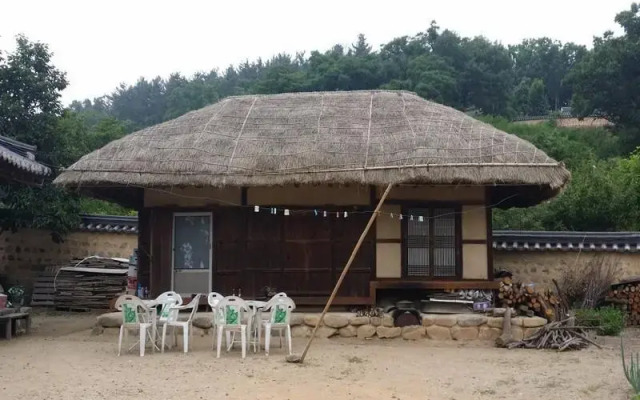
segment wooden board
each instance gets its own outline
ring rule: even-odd
[[[266,286],[289,293],[301,299],[324,298],[330,294],[338,276],[366,223],[369,214],[351,214],[345,219],[342,213],[340,218],[335,218],[335,213],[325,218],[311,214],[298,214],[292,211],[289,216],[270,214],[266,212],[258,213],[246,209],[224,208],[214,211],[214,249],[213,290],[228,296],[234,290],[241,289],[244,297],[261,297]],[[372,232],[363,245],[343,286],[339,296],[368,298],[369,283],[375,263],[375,244]]]

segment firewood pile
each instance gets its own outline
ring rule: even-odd
[[[92,257],[84,260],[73,260],[68,266],[60,268],[55,280],[54,304],[56,308],[75,310],[108,309],[110,301],[121,294],[125,293],[127,285],[127,262],[109,258]]]
[[[587,329],[597,329],[593,327],[586,327],[574,326],[574,318],[569,318],[564,320],[550,323],[540,328],[538,332],[526,339],[509,343],[505,347],[510,348],[555,349],[559,351],[572,350],[577,350],[585,348],[592,344],[601,349],[601,346],[588,338]]]
[[[548,289],[543,291],[536,291],[532,285],[526,285],[519,282],[515,282],[508,276],[501,279],[499,287],[498,300],[502,307],[510,307],[521,313],[530,317],[536,315],[553,321],[559,314],[560,300],[558,296]]]
[[[614,285],[612,285],[611,289],[607,294],[604,302],[619,308],[627,314],[626,323],[629,325],[640,325],[640,278],[634,278],[634,279]]]

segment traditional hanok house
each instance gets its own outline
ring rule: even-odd
[[[384,293],[402,290],[477,289],[494,288],[491,249],[491,207],[530,206],[557,195],[571,176],[564,166],[522,139],[498,130],[449,107],[424,100],[413,93],[389,91],[302,93],[232,97],[167,122],[135,132],[81,158],[56,179],[57,184],[134,208],[139,211],[139,279],[154,294],[171,289],[186,294],[213,290],[225,294],[241,291],[243,297],[261,296],[265,286],[286,292],[300,304],[324,304],[386,185],[394,184],[374,227],[366,238],[336,300],[336,304],[369,304]]]
[[[4,136],[0,136],[0,183],[4,184],[9,183],[18,183],[33,186],[38,186],[42,184],[51,171],[48,167],[39,163],[35,160],[36,146],[29,145]]]

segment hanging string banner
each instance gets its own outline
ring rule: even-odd
[[[310,209],[293,209],[281,207],[265,207],[258,205],[245,205],[224,200],[205,196],[198,196],[188,195],[158,188],[145,188],[141,186],[133,185],[129,186],[142,188],[153,191],[169,194],[173,196],[194,199],[207,200],[226,205],[243,208],[250,208],[256,213],[266,212],[273,215],[282,215],[286,216],[297,215],[312,215],[316,217],[322,216],[324,218],[328,217],[330,213],[335,213],[336,218],[346,219],[351,214],[371,214],[375,211],[369,210],[325,210],[316,208]],[[424,222],[429,220],[447,216],[463,214],[496,207],[518,195],[513,194],[491,205],[475,207],[469,209],[465,211],[444,213],[429,217],[430,216],[385,212],[378,212],[378,216],[386,216],[392,219],[402,220],[407,217],[410,221]],[[428,201],[425,201],[425,205],[428,205]]]

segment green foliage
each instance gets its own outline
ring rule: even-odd
[[[132,86],[122,85],[105,98],[73,102],[72,107],[75,112],[88,112],[92,120],[104,113],[125,122],[133,129],[145,127],[202,107],[230,95],[257,93],[277,93],[303,91],[364,90],[382,88],[403,89],[413,91],[426,98],[464,109],[477,109],[489,114],[509,115],[514,81],[514,64],[509,50],[499,43],[490,41],[482,37],[464,38],[449,30],[442,30],[433,22],[428,29],[415,35],[398,38],[382,46],[380,51],[374,51],[363,35],[359,35],[356,42],[346,50],[339,44],[324,52],[312,51],[308,57],[301,53],[294,55],[280,54],[265,62],[260,59],[252,62],[247,61],[220,74],[215,71],[197,74],[190,79],[174,73],[167,79],[156,78],[150,81],[142,78]]]
[[[22,36],[18,36],[16,50],[8,54],[0,53],[0,133],[38,147],[37,159],[51,167],[54,173],[74,162],[84,154],[126,134],[130,129],[127,125],[110,116],[111,106],[105,99],[97,99],[93,102],[74,103],[71,108],[78,111],[64,110],[59,101],[60,93],[67,85],[65,75],[51,64],[51,54],[45,44],[33,42]],[[0,230],[15,231],[22,228],[30,228],[50,230],[54,241],[61,241],[64,235],[78,225],[80,212],[92,208],[122,214],[130,212],[117,206],[82,199],[77,195],[55,187],[47,182],[39,189],[17,184],[8,184],[0,187]]]
[[[563,44],[549,38],[544,37],[535,39],[527,39],[517,45],[509,46],[509,50],[514,60],[516,80],[528,88],[532,81],[540,79],[543,83],[546,99],[545,104],[552,105],[553,109],[558,109],[569,104],[572,92],[572,88],[564,79],[567,73],[573,69],[574,65],[586,55],[587,51],[585,47],[571,43]],[[514,109],[521,109],[527,104],[528,99],[517,99],[513,105]],[[534,115],[527,111],[525,114]]]
[[[38,155],[39,160],[53,167],[54,171],[60,166],[66,165],[76,156],[82,155],[85,149],[71,149],[70,147],[79,137],[71,135],[67,136],[68,130],[61,129],[60,120],[63,110],[59,100],[60,93],[67,85],[65,75],[51,64],[51,54],[46,45],[36,42],[31,42],[22,36],[17,36],[16,51],[5,55],[0,52],[0,133],[24,142],[36,145],[41,151]],[[1,188],[0,205],[0,229],[14,231],[20,228],[31,227],[51,230],[53,239],[60,240],[62,235],[78,224],[78,198],[46,183],[43,188],[31,188],[20,185],[5,185]]]
[[[409,62],[408,71],[408,77],[410,81],[416,83],[413,89],[417,94],[424,98],[441,103],[452,104],[456,104],[459,100],[458,74],[454,68],[450,65],[446,59],[437,55],[427,55],[425,54],[414,59]]]
[[[624,347],[623,340],[621,337],[621,352],[622,364],[625,376],[627,380],[632,387],[635,395],[633,400],[640,400],[640,353],[632,354],[629,360],[629,366],[627,366],[625,352]]]
[[[55,146],[57,137],[55,127],[57,119],[62,112],[62,108],[59,101],[60,93],[68,84],[65,75],[51,64],[51,54],[45,44],[30,41],[23,36],[18,36],[16,40],[16,48],[14,52],[6,54],[0,50],[0,134],[34,145],[41,149],[47,149],[47,153],[41,155],[41,160],[56,165],[59,157],[63,156],[60,148]]]
[[[611,336],[618,336],[624,328],[624,313],[619,309],[612,307],[602,307],[598,309],[581,309],[575,310],[576,324],[582,326],[599,327],[596,332],[600,335]]]
[[[82,197],[79,203],[80,213],[85,214],[112,215],[126,215],[133,216],[138,215],[136,211],[121,206],[117,204],[101,200]]]
[[[616,22],[624,28],[625,34],[619,37],[614,37],[610,31],[601,36],[594,39],[593,48],[567,77],[567,81],[573,85],[574,89],[572,104],[575,111],[581,116],[585,116],[595,112],[601,112],[614,121],[625,127],[637,127],[640,123],[640,62],[640,6],[634,2],[629,10],[619,13],[616,17]],[[633,139],[632,144],[636,145],[640,144],[640,135],[636,135]]]
[[[619,157],[623,153],[621,141],[615,134],[603,128],[583,129],[561,128],[551,123],[535,124],[525,124],[511,123],[501,118],[489,117],[481,117],[482,120],[502,130],[516,135],[532,143],[555,159],[564,162],[572,174],[572,180],[567,189],[555,199],[534,207],[523,209],[495,210],[494,215],[494,228],[500,229],[565,230],[640,230],[640,186],[637,178],[640,174],[640,156],[635,154],[628,158]]]
[[[61,241],[64,234],[77,227],[80,221],[78,214],[79,208],[79,197],[49,185],[45,185],[41,188],[33,188],[20,185],[2,185],[0,189],[3,195],[0,205],[0,229],[14,232],[22,228],[29,228],[50,230],[53,240],[57,242]]]
[[[534,79],[529,87],[527,99],[528,103],[528,115],[546,115],[549,108],[547,96],[545,92],[545,85],[542,79]]]
[[[480,117],[480,120],[490,124],[499,129],[517,136],[530,142],[558,161],[562,161],[571,168],[589,159],[604,159],[622,155],[622,149],[617,136],[603,128],[579,129],[558,127],[551,123],[529,124],[512,123],[503,118],[495,117]]]
[[[572,94],[572,86],[563,79],[586,54],[586,48],[570,43],[563,44],[548,38],[525,40],[519,45],[507,47],[482,37],[462,37],[453,31],[440,28],[434,21],[426,30],[415,35],[398,37],[381,46],[376,52],[361,33],[348,49],[338,44],[325,51],[312,50],[309,54],[279,54],[269,60],[246,61],[237,66],[231,66],[221,73],[215,70],[188,78],[175,73],[167,79],[157,78],[150,80],[141,78],[133,85],[120,85],[113,93],[93,100],[76,101],[72,105],[73,111],[87,113],[87,124],[91,127],[107,115],[127,123],[127,132],[173,118],[231,95],[307,91],[361,90],[384,88],[414,91],[422,97],[464,110],[478,110],[485,114],[505,116],[547,113],[550,108],[555,109],[567,105]]]

